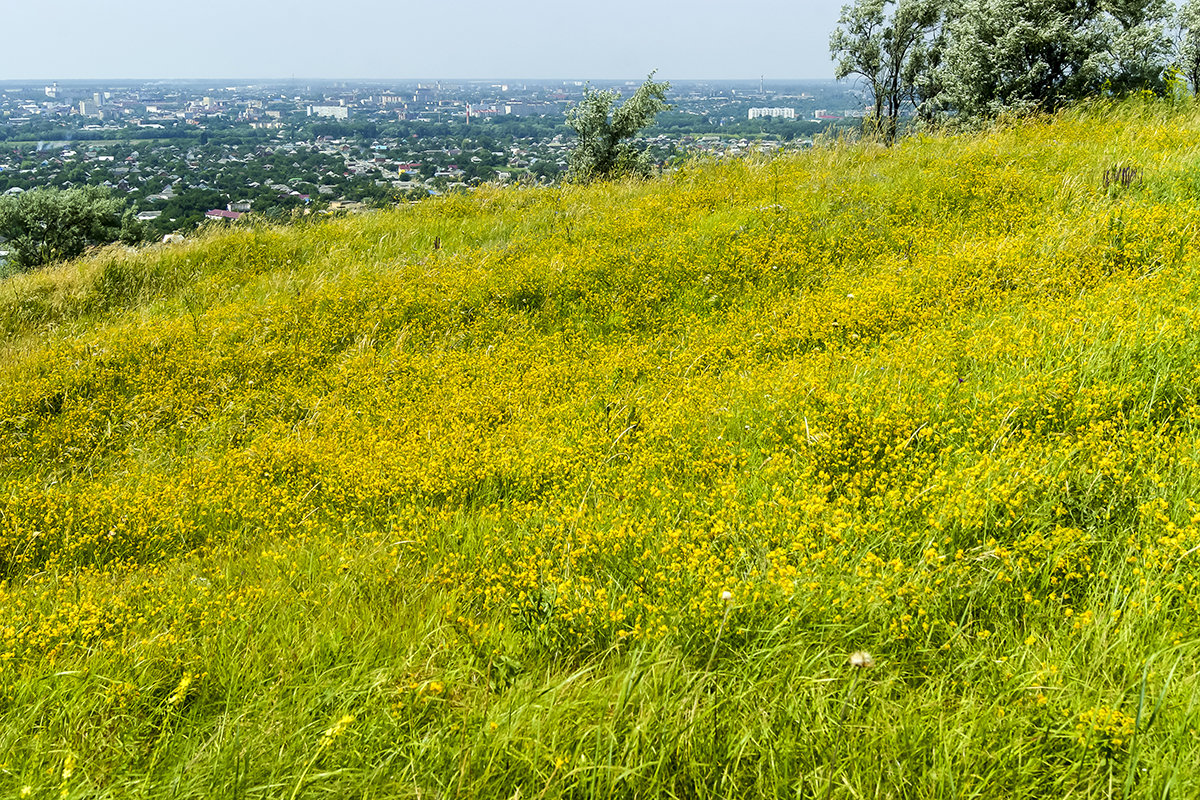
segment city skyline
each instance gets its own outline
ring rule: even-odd
[[[210,14],[193,7],[170,7],[141,0],[93,2],[62,0],[52,18],[36,6],[22,5],[6,11],[6,26],[11,33],[0,66],[0,80],[162,80],[221,79],[236,80],[325,79],[398,80],[409,79],[637,79],[656,69],[658,79],[831,79],[834,73],[827,42],[843,3],[831,0],[785,3],[778,0],[748,0],[736,6],[707,0],[694,3],[643,4],[628,0],[613,0],[601,15],[582,19],[549,0],[530,0],[504,5],[465,0],[448,12],[425,5],[358,0],[333,5],[319,0],[295,0],[284,14],[278,6],[255,0],[240,4],[234,14]]]

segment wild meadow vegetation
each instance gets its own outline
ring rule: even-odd
[[[210,233],[182,246],[118,247],[0,284],[0,796],[55,798],[751,797],[888,798],[1197,797],[1200,784],[1200,108],[1138,99],[1096,104],[963,136],[914,135],[892,147],[826,143],[803,155],[691,165],[655,181],[539,189],[488,189],[353,218]]]

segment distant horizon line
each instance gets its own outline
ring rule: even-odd
[[[599,81],[612,82],[637,82],[636,78],[618,77],[412,77],[376,78],[326,77],[293,77],[267,77],[245,78],[217,77],[168,78],[158,77],[99,77],[95,78],[31,77],[24,78],[0,77],[0,83],[35,84],[70,83],[94,83],[105,82],[114,83],[137,82],[144,83],[201,82],[228,83],[238,85],[265,83],[344,82],[371,83],[402,82],[456,82],[473,83],[496,82],[583,82]],[[667,82],[731,82],[763,83],[808,82],[839,83],[837,79],[830,77],[806,77],[768,78],[758,76],[750,77],[666,78]]]

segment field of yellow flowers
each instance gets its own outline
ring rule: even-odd
[[[45,798],[1197,797],[1200,782],[1200,108],[1140,99],[1105,103],[966,136],[916,135],[893,148],[829,142],[794,157],[692,163],[656,181],[547,189],[483,189],[371,215],[206,233],[185,245],[104,250],[80,261],[0,281],[0,796]]]

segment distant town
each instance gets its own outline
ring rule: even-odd
[[[558,81],[361,83],[300,81],[238,85],[195,82],[99,84],[65,81],[0,84],[0,194],[15,194],[41,187],[101,186],[122,199],[147,238],[193,229],[206,221],[229,222],[249,213],[276,220],[296,214],[348,212],[414,200],[487,182],[553,183],[561,178],[573,135],[565,125],[565,112],[590,87],[631,94],[641,82]],[[851,85],[828,81],[760,82],[675,82],[668,98],[672,106],[645,135],[644,144],[663,170],[695,154],[719,158],[809,146],[814,137],[857,122],[863,113],[864,99]]]

